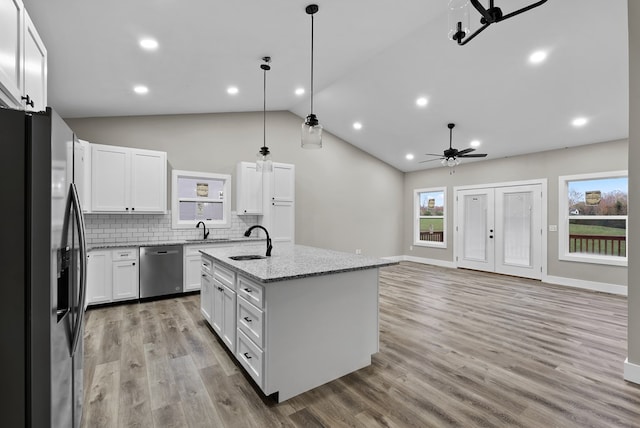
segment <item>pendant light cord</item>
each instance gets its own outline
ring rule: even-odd
[[[310,113],[313,114],[313,106],[314,84],[314,16],[312,13],[311,18],[311,22],[312,20],[311,27],[311,109]]]
[[[263,68],[263,148],[266,147],[266,76],[267,70]]]

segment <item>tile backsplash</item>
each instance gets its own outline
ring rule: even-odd
[[[88,245],[119,243],[138,243],[169,242],[201,238],[203,233],[202,228],[178,229],[172,229],[171,212],[165,214],[85,214],[86,240]],[[250,226],[258,223],[258,216],[239,216],[233,211],[230,219],[231,227],[222,229],[207,228],[210,233],[209,238],[234,238],[241,237],[246,229]]]

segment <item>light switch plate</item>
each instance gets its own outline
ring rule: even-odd
[[[549,225],[548,229],[549,229],[550,232],[557,232],[558,230],[558,226],[556,225]]]

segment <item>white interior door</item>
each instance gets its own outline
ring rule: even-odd
[[[456,263],[459,267],[489,271],[494,271],[495,267],[494,256],[494,238],[493,234],[494,208],[494,189],[475,189],[473,190],[461,190],[457,192],[458,215],[457,228],[457,245],[459,250]]]
[[[456,221],[457,241],[457,266],[461,267],[536,279],[542,278],[542,185],[511,186],[457,191],[457,217]]]

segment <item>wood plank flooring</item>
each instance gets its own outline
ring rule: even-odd
[[[199,311],[199,295],[88,310],[85,334],[85,388],[83,427],[448,427],[640,427],[640,386],[625,382],[622,377],[626,349],[627,301],[623,297],[548,285],[535,281],[479,272],[441,268],[406,262],[380,270],[380,352],[373,357],[373,365],[279,404],[265,400],[206,325]]]

